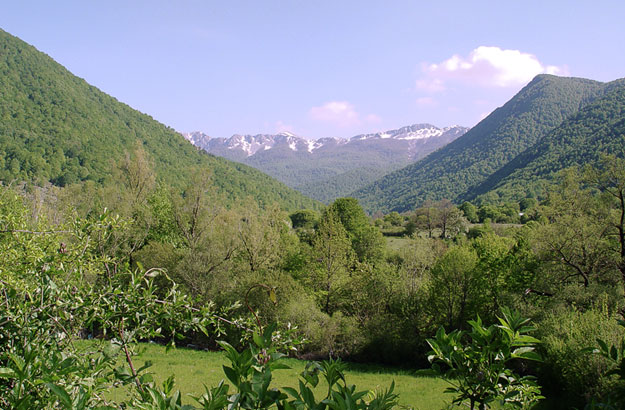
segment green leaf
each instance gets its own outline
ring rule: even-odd
[[[46,386],[57,396],[64,406],[68,409],[72,409],[72,401],[68,393],[61,387],[51,383],[46,383]]]
[[[253,335],[253,340],[256,345],[262,348],[265,347],[263,338],[256,332],[254,332]]]
[[[15,378],[17,375],[13,370],[9,368],[3,367],[4,368],[0,368],[0,378]]]
[[[611,360],[617,361],[618,359],[618,352],[616,346],[612,345],[610,351],[610,357],[613,359]]]
[[[238,375],[235,371],[235,370],[230,367],[228,367],[224,365],[222,367],[227,378],[237,387],[239,387],[240,379]]]
[[[283,390],[294,398],[296,399],[300,399],[300,395],[298,393],[294,388],[288,387],[283,387]]]
[[[607,345],[604,341],[600,339],[596,339],[596,340],[600,347],[602,351],[603,352],[607,354],[609,351],[609,349]]]

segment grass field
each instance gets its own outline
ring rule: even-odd
[[[390,249],[397,251],[411,242],[411,239],[407,237],[401,237],[387,236],[386,238],[385,236],[387,247]]]
[[[221,379],[226,379],[221,366],[227,362],[222,352],[206,352],[180,348],[166,352],[163,346],[151,344],[141,344],[139,348],[140,355],[135,362],[135,366],[139,367],[147,360],[154,362],[151,370],[156,382],[160,383],[170,375],[175,375],[176,386],[187,398],[185,402],[190,404],[195,403],[188,395],[201,395],[204,391],[204,385],[211,386],[217,385]],[[346,376],[347,383],[356,385],[358,390],[377,390],[389,388],[391,381],[395,381],[395,391],[399,396],[399,405],[421,410],[445,408],[445,403],[451,401],[451,396],[443,393],[448,384],[441,379],[415,376],[413,372],[381,367],[372,365],[350,364]],[[299,373],[304,369],[305,361],[285,358],[284,363],[292,368],[274,372],[273,387],[297,387]],[[112,390],[110,399],[122,399],[126,394],[125,389]],[[321,397],[327,387],[320,383],[316,390]]]

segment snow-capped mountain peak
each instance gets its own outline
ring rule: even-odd
[[[445,141],[464,134],[469,128],[454,126],[439,128],[430,124],[416,124],[397,129],[368,134],[357,135],[349,139],[337,138],[322,138],[315,140],[308,140],[286,131],[275,134],[241,135],[236,134],[229,138],[211,138],[207,135],[200,132],[195,132],[183,134],[191,143],[212,153],[234,159],[241,157],[250,157],[260,152],[264,152],[281,147],[298,153],[311,155],[322,148],[327,150],[352,144],[362,145],[371,142],[383,140],[410,141],[424,141],[444,137]],[[411,145],[406,148],[412,151],[415,147]]]
[[[373,139],[384,139],[407,140],[415,140],[439,137],[452,129],[457,128],[467,130],[463,127],[453,126],[451,127],[439,128],[430,124],[417,124],[410,126],[406,126],[398,129],[385,131],[371,134],[362,134],[351,138],[351,140],[358,141]]]

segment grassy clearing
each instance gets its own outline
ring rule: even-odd
[[[204,391],[204,385],[211,386],[217,385],[221,379],[226,379],[221,366],[228,363],[221,352],[206,352],[180,348],[166,352],[163,346],[142,343],[139,347],[140,355],[135,361],[135,366],[139,367],[147,360],[152,361],[153,365],[150,369],[159,384],[171,374],[175,375],[176,387],[185,395],[201,395]],[[388,388],[393,380],[395,381],[395,391],[399,396],[400,405],[423,410],[444,408],[446,402],[451,402],[451,396],[443,393],[448,384],[441,379],[415,376],[412,372],[372,365],[352,364],[346,374],[347,383],[356,385],[358,390],[378,390]],[[273,387],[297,387],[299,373],[304,369],[305,361],[293,359],[285,359],[284,363],[292,368],[274,372]],[[122,399],[127,393],[123,388],[111,391],[111,399]],[[327,387],[321,381],[315,392],[320,396],[324,394]],[[190,396],[185,402],[194,403]],[[86,347],[92,342],[85,342]]]
[[[400,250],[403,247],[409,244],[411,240],[409,237],[403,237],[387,236],[386,238],[385,236],[387,246],[389,250],[390,249],[396,251]]]

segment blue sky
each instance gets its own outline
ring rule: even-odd
[[[457,125],[472,126],[511,97],[536,74],[543,72],[608,81],[625,76],[625,1],[587,1],[338,1],[233,1],[37,1],[21,0],[4,3],[0,15],[0,27],[45,52],[75,74],[127,104],[180,131],[200,130],[214,137],[287,131],[309,138],[344,137],[425,122],[440,126]]]

